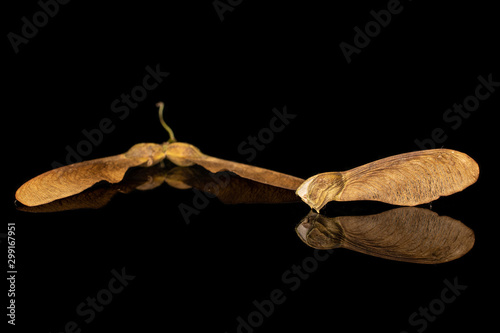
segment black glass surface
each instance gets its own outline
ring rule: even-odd
[[[3,177],[1,248],[4,260],[3,271],[8,279],[8,225],[15,222],[15,296],[9,297],[10,281],[5,279],[2,292],[4,330],[54,332],[166,331],[247,333],[292,331],[317,332],[481,332],[496,327],[498,229],[495,176],[498,97],[500,90],[499,54],[495,42],[498,29],[495,11],[490,5],[464,3],[442,4],[420,2],[308,3],[236,1],[95,4],[76,2],[41,1],[28,4],[9,4],[5,11],[4,60]],[[101,183],[78,195],[41,207],[30,208],[14,202],[14,193],[25,181],[56,166],[123,153],[138,142],[164,142],[169,138],[158,119],[156,102],[166,102],[165,118],[179,141],[191,143],[208,155],[267,168],[306,179],[321,172],[346,170],[388,156],[423,149],[444,147],[464,152],[476,160],[481,168],[478,182],[463,191],[417,207],[407,208],[372,202],[331,202],[317,215],[291,191],[263,186],[228,173],[212,174],[200,167],[177,169],[167,162],[147,170],[131,169],[124,182],[112,185]],[[15,299],[15,327],[7,323],[10,299]]]

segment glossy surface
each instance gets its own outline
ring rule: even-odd
[[[343,248],[373,256],[393,260],[416,263],[431,264],[443,263],[460,258],[473,248],[475,237],[473,231],[458,220],[445,216],[440,216],[436,213],[424,208],[405,207],[392,209],[378,214],[371,215],[327,217],[311,211],[296,228],[297,235],[308,245],[314,248],[323,250]]]
[[[108,2],[38,0],[3,3],[4,57],[2,108],[2,228],[0,236],[5,278],[7,267],[7,223],[16,223],[16,328],[0,328],[0,332],[164,332],[277,333],[286,332],[316,333],[345,332],[437,333],[488,332],[498,327],[498,218],[497,153],[500,86],[497,3],[491,2],[358,1],[310,2],[241,0]],[[177,141],[191,143],[210,156],[278,171],[304,179],[323,172],[348,170],[382,158],[416,150],[444,148],[463,152],[476,159],[481,171],[478,181],[467,189],[420,206],[463,223],[476,234],[473,248],[460,258],[441,264],[417,264],[380,258],[346,249],[316,250],[305,244],[297,235],[294,228],[311,210],[305,203],[224,205],[218,198],[181,181],[185,175],[166,182],[153,175],[152,181],[119,188],[105,206],[94,197],[85,205],[100,209],[73,209],[49,213],[27,213],[14,206],[15,190],[28,180],[59,165],[116,155],[141,142],[164,143],[169,137],[158,121],[157,101],[165,102],[165,120],[174,130]],[[376,215],[397,207],[377,202],[330,202],[320,212],[327,217]],[[8,283],[1,291],[3,326],[7,325]],[[9,33],[20,35],[19,53],[13,52]],[[126,287],[112,272],[129,276]],[[341,43],[351,45],[348,64]]]

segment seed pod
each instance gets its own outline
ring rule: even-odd
[[[296,177],[267,169],[213,157],[203,154],[200,150],[193,145],[181,142],[176,142],[172,143],[168,143],[166,147],[166,157],[175,164],[181,166],[191,166],[196,164],[201,166],[213,173],[224,171],[229,171],[234,173],[243,178],[249,179],[257,182],[294,191],[302,184],[304,180]]]
[[[396,205],[413,206],[430,202],[437,199],[441,196],[447,196],[462,190],[476,182],[479,174],[479,168],[476,162],[466,154],[457,151],[446,149],[433,149],[396,155],[372,162],[344,172],[332,172],[322,173],[309,178],[295,192],[312,208],[318,211],[330,201],[347,201],[368,200],[379,201]]]
[[[126,153],[108,157],[91,160],[64,166],[44,173],[30,180],[22,185],[16,192],[15,196],[18,201],[27,206],[35,206],[44,204],[79,193],[89,188],[100,181],[106,181],[110,183],[117,183],[121,181],[129,168],[140,166],[147,167],[154,165],[164,159],[165,154],[163,146],[153,143],[141,143],[133,146]]]
[[[120,182],[128,170],[133,167],[150,167],[167,158],[176,165],[186,167],[197,164],[214,173],[221,171],[230,171],[244,178],[265,184],[295,191],[303,181],[302,179],[262,168],[216,158],[201,153],[199,149],[190,144],[176,141],[173,132],[163,119],[164,105],[161,101],[158,105],[160,122],[169,134],[169,140],[163,144],[147,143],[136,144],[123,154],[77,163],[52,170],[44,173],[30,180],[21,186],[16,192],[16,200],[27,206],[37,206],[80,193],[97,183],[103,181],[113,184]],[[163,182],[159,178],[157,182],[143,185],[143,189],[157,186]]]

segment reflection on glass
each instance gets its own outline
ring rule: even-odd
[[[81,209],[99,209],[108,204],[117,193],[129,193],[135,190],[151,190],[165,183],[176,189],[197,189],[206,193],[211,197],[216,197],[222,202],[226,204],[251,203],[277,203],[300,202],[300,198],[296,196],[294,191],[267,185],[243,178],[229,172],[212,173],[199,166],[185,167],[179,167],[167,162],[146,168],[134,168],[128,171],[122,182],[114,184],[102,182],[78,194],[42,205],[30,207],[18,204],[17,210],[29,212],[54,212]]]
[[[301,240],[311,247],[323,250],[327,249],[344,248],[366,254],[387,259],[407,262],[429,264],[443,263],[459,258],[468,252],[473,247],[475,238],[472,230],[459,221],[446,216],[440,216],[436,213],[427,209],[412,207],[403,207],[394,209],[378,214],[362,216],[350,216],[328,217],[311,211],[296,227],[296,231]]]

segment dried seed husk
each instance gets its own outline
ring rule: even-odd
[[[100,187],[92,187],[74,195],[52,201],[48,203],[34,206],[18,206],[16,210],[32,213],[50,213],[82,209],[100,209],[107,205],[117,193],[123,193],[123,188],[117,184],[108,184],[108,186]]]
[[[214,173],[222,171],[228,171],[233,172],[242,177],[258,182],[291,190],[295,190],[304,180],[299,178],[265,169],[212,157],[201,153],[199,149],[190,144],[177,142],[171,129],[163,119],[164,103],[158,102],[160,122],[169,134],[169,140],[163,144],[147,143],[136,144],[131,148],[126,153],[69,165],[46,172],[30,180],[21,186],[16,192],[16,199],[24,205],[29,206],[38,206],[77,194],[91,187],[98,182],[105,181],[112,184],[120,182],[129,168],[140,166],[149,167],[158,163],[167,157],[170,161],[179,166],[186,167],[196,164],[201,166]],[[142,186],[142,189],[154,188],[162,183],[162,178],[157,178]],[[182,187],[183,183],[176,184]]]
[[[458,192],[475,183],[479,175],[479,168],[476,162],[466,154],[454,150],[444,149],[433,149],[413,152],[392,156],[363,165],[347,171],[322,173],[309,178],[295,192],[312,208],[318,211],[330,201],[347,201],[368,200],[379,201],[396,205],[413,206],[430,202],[437,199],[441,196],[446,196]]]
[[[241,177],[265,184],[290,190],[296,190],[304,180],[300,178],[263,168],[226,160],[213,157],[204,154],[197,148],[190,144],[179,142],[175,142],[166,145],[166,157],[175,164],[181,166],[191,166],[196,164],[201,166],[213,173],[224,171],[229,171],[234,173]]]
[[[164,159],[165,154],[163,146],[155,143],[141,143],[133,146],[125,153],[113,156],[86,161],[65,166],[46,172],[30,180],[22,185],[16,192],[15,196],[18,201],[27,206],[35,206],[45,204],[63,198],[77,194],[89,188],[98,182],[105,181],[111,183],[117,183],[121,181],[129,168],[140,166],[147,167],[154,165]]]
[[[55,212],[80,209],[99,209],[108,204],[117,193],[129,193],[135,190],[148,190],[156,188],[165,182],[170,186],[179,189],[185,189],[194,188],[206,193],[207,198],[215,196],[224,204],[284,203],[299,202],[300,198],[296,196],[294,191],[268,185],[242,178],[230,172],[212,173],[200,166],[195,165],[191,167],[179,167],[165,161],[154,166],[145,168],[141,167],[129,169],[120,183],[101,182],[79,193],[44,204],[35,206],[17,206],[18,210],[32,213]]]
[[[100,209],[107,205],[117,193],[127,194],[135,190],[147,190],[152,189],[162,184],[170,166],[166,167],[161,163],[151,167],[143,168],[145,167],[132,168],[127,171],[123,179],[117,183],[100,182],[79,193],[44,204],[35,206],[18,206],[17,209],[21,211],[36,213],[57,212],[81,209]]]
[[[52,170],[44,173],[30,180],[21,186],[16,192],[16,199],[24,205],[29,206],[36,206],[41,205],[77,194],[91,187],[98,182],[105,181],[112,184],[120,182],[128,170],[133,167],[149,167],[158,163],[166,157],[177,166],[187,167],[197,164],[214,173],[222,171],[230,171],[240,176],[260,183],[295,191],[304,180],[299,178],[270,170],[216,158],[201,153],[199,149],[190,144],[179,142],[168,143],[162,145],[153,143],[142,143],[134,145],[125,153],[113,156],[77,163]],[[157,186],[162,183],[162,179],[158,179],[152,183],[142,185],[139,189],[146,189]],[[177,184],[182,187],[186,185]]]

